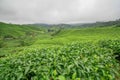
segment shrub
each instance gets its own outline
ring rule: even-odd
[[[4,41],[0,41],[0,48],[3,48],[5,46]]]
[[[6,79],[7,80],[58,80],[56,79],[61,80],[115,80],[116,76],[117,74],[118,76],[118,70],[119,66],[113,56],[112,50],[106,48],[102,48],[98,46],[93,45],[90,43],[81,44],[79,43],[72,43],[70,44],[60,48],[49,49],[35,50],[31,50],[30,52],[17,55],[12,57],[8,57],[5,59],[1,59],[0,62],[0,79],[2,80]],[[24,51],[27,52],[27,51],[28,50]]]
[[[104,39],[103,41],[99,41],[99,45],[100,47],[109,49],[113,50],[113,52],[116,57],[116,59],[120,61],[120,40],[107,40],[105,41]]]
[[[120,24],[117,24],[116,27],[120,27]]]
[[[5,35],[4,37],[5,41],[7,39],[15,39],[15,37],[10,35]]]
[[[34,40],[30,38],[27,38],[23,39],[23,38],[19,40],[19,46],[29,46],[33,44]]]
[[[30,41],[28,41],[24,40],[20,40],[19,42],[19,46],[28,46],[32,44],[28,42]]]

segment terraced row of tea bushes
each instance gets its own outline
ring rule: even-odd
[[[119,76],[118,72],[119,68],[119,64],[118,64],[113,56],[113,52],[112,49],[96,46],[90,43],[72,43],[70,44],[60,48],[49,49],[45,49],[39,50],[39,49],[31,51],[28,53],[21,54],[18,56],[8,57],[1,59],[0,60],[0,80],[115,80]]]

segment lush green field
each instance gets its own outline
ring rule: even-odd
[[[117,40],[113,41],[109,40],[107,41],[101,41],[95,44],[91,43],[82,43],[76,42],[78,43],[73,43],[63,46],[65,47],[56,48],[38,49],[33,49],[27,50],[18,55],[10,56],[0,59],[0,79],[2,80],[6,79],[4,80],[115,80],[120,79],[119,76],[119,70],[120,70],[118,61],[114,58],[119,54],[120,50],[120,40]]]
[[[51,44],[63,44],[75,41],[84,42],[92,41],[95,42],[99,40],[105,40],[114,39],[118,39],[120,38],[119,34],[120,36],[120,28],[110,27],[101,27],[103,28],[97,27],[99,28],[84,28],[80,29],[82,28],[78,29],[67,29],[63,30],[59,33],[54,36],[51,37],[53,38],[43,40],[39,40],[35,43],[39,44],[39,43],[41,44],[43,43],[48,44],[46,43]]]
[[[54,27],[46,28],[18,25],[0,23],[0,76],[0,80],[119,80],[120,78],[119,72],[120,68],[119,69],[120,43],[120,27],[112,26],[102,27],[80,28],[64,28]]]
[[[1,37],[1,39],[0,43],[2,48],[0,48],[0,55],[2,55],[12,53],[17,53],[21,51],[26,48],[28,48],[27,49],[32,47],[33,48],[41,48],[52,47],[56,47],[63,46],[65,44],[77,41],[82,42],[96,42],[100,40],[107,40],[112,39],[112,40],[116,39],[120,39],[120,27],[116,27],[112,26],[108,27],[98,27],[90,28],[68,29],[61,29],[60,32],[56,33],[55,31],[51,32],[47,32],[47,29],[37,29],[33,27],[21,26],[11,26],[7,25],[6,27],[1,27],[1,32],[0,30]],[[9,34],[8,38],[6,38],[6,34],[7,35]],[[14,39],[11,39],[11,35],[12,37]],[[20,33],[22,34],[19,34]],[[55,35],[52,35],[53,34]]]

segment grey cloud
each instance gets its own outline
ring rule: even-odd
[[[0,0],[0,21],[3,21],[15,23],[56,23],[71,23],[86,22],[103,21],[113,20],[119,18],[120,18],[120,0]]]

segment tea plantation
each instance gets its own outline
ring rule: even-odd
[[[120,80],[120,27],[111,26],[107,27],[102,27],[82,28],[75,28],[59,29],[58,27],[46,28],[18,25],[0,23],[0,80]]]
[[[114,58],[119,55],[114,54],[115,52],[118,53],[120,52],[120,41],[118,40],[114,41],[108,40],[110,41],[104,41],[105,44],[102,44],[101,41],[98,43],[95,44],[97,45],[90,43],[80,43],[76,42],[63,46],[65,47],[50,49],[51,48],[43,49],[38,50],[40,49],[35,50],[27,51],[15,56],[9,57],[11,56],[1,59],[0,60],[0,79],[3,80],[115,80],[120,79],[119,76],[120,76],[119,73],[120,68],[119,67],[119,61],[118,61]],[[117,48],[116,49],[116,50],[113,49]]]

